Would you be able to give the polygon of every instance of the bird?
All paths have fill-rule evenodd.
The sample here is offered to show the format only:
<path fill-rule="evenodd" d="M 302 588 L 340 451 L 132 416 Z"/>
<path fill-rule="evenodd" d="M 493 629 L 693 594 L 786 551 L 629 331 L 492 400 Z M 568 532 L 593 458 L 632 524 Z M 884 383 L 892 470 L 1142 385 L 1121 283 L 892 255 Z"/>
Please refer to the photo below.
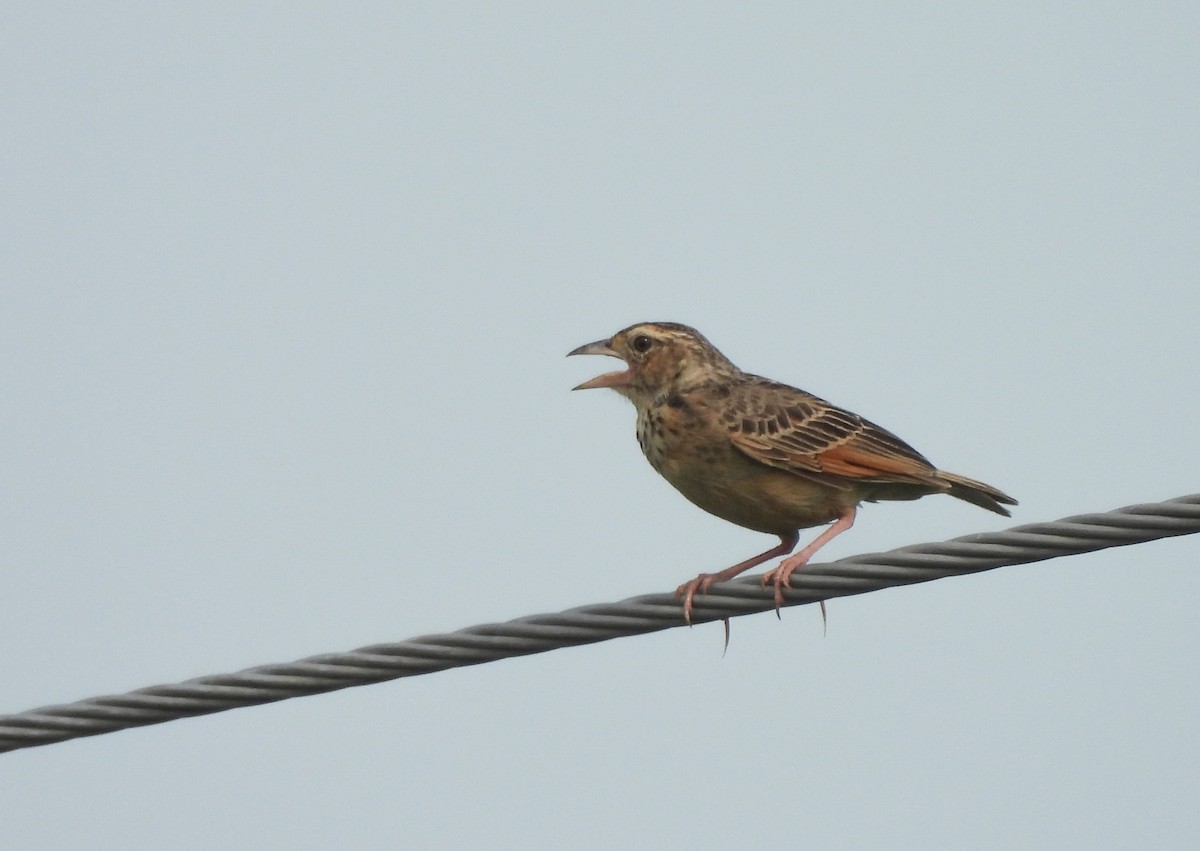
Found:
<path fill-rule="evenodd" d="M 856 414 L 798 388 L 740 370 L 695 328 L 675 322 L 640 322 L 607 338 L 577 347 L 567 355 L 604 355 L 624 360 L 627 369 L 601 374 L 572 389 L 610 388 L 626 398 L 636 407 L 636 438 L 650 465 L 688 500 L 705 511 L 744 528 L 778 536 L 779 545 L 725 569 L 697 576 L 676 588 L 686 622 L 690 624 L 696 595 L 777 557 L 785 558 L 761 577 L 762 586 L 772 585 L 777 616 L 792 575 L 833 539 L 853 526 L 860 503 L 915 499 L 941 492 L 1007 517 L 1017 500 L 991 485 L 939 469 L 900 437 Z M 830 524 L 794 555 L 801 530 Z"/>

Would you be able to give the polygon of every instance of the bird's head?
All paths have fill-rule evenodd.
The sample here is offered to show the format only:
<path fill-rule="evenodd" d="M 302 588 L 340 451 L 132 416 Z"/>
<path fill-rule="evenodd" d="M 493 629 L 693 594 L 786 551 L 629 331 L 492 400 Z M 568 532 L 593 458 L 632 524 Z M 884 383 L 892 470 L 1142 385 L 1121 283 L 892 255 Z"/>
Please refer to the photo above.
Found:
<path fill-rule="evenodd" d="M 731 377 L 738 369 L 694 328 L 675 323 L 658 322 L 637 324 L 620 331 L 609 339 L 597 341 L 574 349 L 569 355 L 607 355 L 625 360 L 628 369 L 602 374 L 572 389 L 612 388 L 637 404 L 650 402 L 659 395 Z"/>

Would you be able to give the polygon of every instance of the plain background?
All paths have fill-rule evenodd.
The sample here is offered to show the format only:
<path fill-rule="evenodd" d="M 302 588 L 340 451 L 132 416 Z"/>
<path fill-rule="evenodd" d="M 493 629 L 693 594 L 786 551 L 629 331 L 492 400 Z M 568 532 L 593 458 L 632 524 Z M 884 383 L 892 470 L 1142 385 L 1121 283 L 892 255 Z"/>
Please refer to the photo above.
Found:
<path fill-rule="evenodd" d="M 704 515 L 654 474 L 635 447 L 632 409 L 613 393 L 568 393 L 570 386 L 616 364 L 562 355 L 639 320 L 695 324 L 742 367 L 809 389 L 895 430 L 943 467 L 993 483 L 1021 499 L 1013 523 L 1039 521 L 1200 491 L 1196 354 L 1200 293 L 1200 13 L 1194 3 L 610 4 L 506 3 L 9 4 L 1 37 L 0 423 L 1 711 L 7 712 L 659 590 L 765 549 L 772 540 Z M 737 621 L 724 659 L 719 624 L 675 631 L 0 755 L 0 845 L 7 848 L 657 847 L 1192 848 L 1200 845 L 1199 541 L 1183 538 L 831 602 L 828 637 L 813 606 Z M 1011 526 L 964 503 L 937 498 L 866 507 L 829 558 Z"/>

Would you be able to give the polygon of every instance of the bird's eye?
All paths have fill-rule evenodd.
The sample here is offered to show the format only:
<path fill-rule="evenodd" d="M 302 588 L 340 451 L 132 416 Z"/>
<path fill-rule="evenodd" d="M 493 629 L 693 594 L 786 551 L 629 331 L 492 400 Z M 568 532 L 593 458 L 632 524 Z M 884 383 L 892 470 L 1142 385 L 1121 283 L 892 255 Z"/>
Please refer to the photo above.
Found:
<path fill-rule="evenodd" d="M 638 335 L 632 342 L 632 348 L 639 353 L 645 353 L 650 350 L 653 344 L 652 339 L 646 335 Z"/>

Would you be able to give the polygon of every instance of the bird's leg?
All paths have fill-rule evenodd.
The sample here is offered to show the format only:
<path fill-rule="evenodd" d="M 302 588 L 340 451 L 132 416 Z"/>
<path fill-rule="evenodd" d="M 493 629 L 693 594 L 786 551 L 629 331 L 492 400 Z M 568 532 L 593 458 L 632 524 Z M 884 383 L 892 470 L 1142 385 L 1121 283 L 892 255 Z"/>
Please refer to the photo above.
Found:
<path fill-rule="evenodd" d="M 856 508 L 852 506 L 814 540 L 799 552 L 785 559 L 775 568 L 762 575 L 762 585 L 774 584 L 777 617 L 783 602 L 783 588 L 790 585 L 790 578 L 795 571 L 808 562 L 815 553 L 831 540 L 852 527 L 856 514 Z M 825 621 L 825 613 L 824 600 L 819 601 L 823 622 Z"/>
<path fill-rule="evenodd" d="M 703 594 L 707 593 L 712 584 L 729 580 L 742 573 L 771 559 L 791 553 L 798 541 L 798 533 L 792 532 L 780 536 L 780 544 L 769 550 L 721 571 L 709 574 L 704 573 L 678 587 L 674 595 L 683 599 L 685 621 L 690 624 L 694 597 L 697 592 Z"/>

